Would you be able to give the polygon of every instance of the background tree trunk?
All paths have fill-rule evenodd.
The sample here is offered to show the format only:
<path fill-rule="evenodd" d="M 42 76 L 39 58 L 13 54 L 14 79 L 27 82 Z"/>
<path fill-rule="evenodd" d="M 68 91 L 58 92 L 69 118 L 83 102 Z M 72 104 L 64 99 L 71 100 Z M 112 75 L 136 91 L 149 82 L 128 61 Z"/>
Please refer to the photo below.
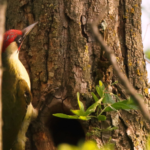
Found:
<path fill-rule="evenodd" d="M 98 122 L 93 119 L 87 122 L 81 121 L 60 119 L 52 116 L 53 113 L 63 113 L 70 114 L 70 108 L 77 109 L 76 93 L 80 91 L 81 99 L 86 108 L 93 102 L 90 93 L 95 90 L 95 85 L 97 85 L 99 80 L 102 80 L 109 91 L 119 95 L 120 97 L 125 98 L 127 97 L 125 90 L 120 83 L 114 86 L 110 84 L 118 79 L 104 52 L 100 45 L 95 42 L 90 33 L 89 28 L 89 24 L 103 15 L 103 20 L 99 20 L 99 28 L 104 37 L 105 41 L 115 54 L 121 71 L 125 74 L 139 93 L 143 94 L 147 103 L 148 101 L 147 75 L 145 65 L 141 35 L 141 0 L 37 0 L 8 0 L 8 6 L 6 20 L 6 29 L 14 28 L 21 29 L 34 22 L 39 21 L 38 25 L 32 31 L 22 46 L 20 53 L 20 58 L 27 69 L 29 73 L 32 85 L 33 101 L 33 106 L 40 108 L 40 112 L 38 118 L 30 126 L 27 134 L 28 138 L 26 150 L 55 150 L 57 145 L 62 142 L 66 142 L 70 144 L 77 144 L 78 139 L 95 139 L 99 145 L 105 144 L 112 136 L 111 142 L 115 143 L 117 149 L 134 149 L 136 150 L 143 149 L 146 141 L 146 135 L 149 130 L 149 125 L 145 123 L 139 112 L 135 111 L 120 111 L 121 117 L 115 112 L 107 113 L 107 121 L 103 122 Z M 86 137 L 86 133 L 92 130 L 90 128 L 96 126 L 102 129 L 111 126 L 116 126 L 119 128 L 112 132 L 101 133 L 97 136 Z M 106 22 L 107 26 L 106 30 L 102 32 L 101 25 L 101 21 Z M 107 6 L 108 10 L 104 11 Z"/>
<path fill-rule="evenodd" d="M 6 5 L 6 0 L 1 0 L 0 3 L 0 52 L 2 52 L 3 36 L 3 35 L 5 31 L 5 16 L 7 4 Z M 2 142 L 2 128 L 3 124 L 2 115 L 2 103 L 1 99 L 2 95 L 1 90 L 2 92 L 1 84 L 2 86 L 2 75 L 3 71 L 2 69 L 1 54 L 0 57 L 0 149 L 4 148 L 3 147 Z"/>

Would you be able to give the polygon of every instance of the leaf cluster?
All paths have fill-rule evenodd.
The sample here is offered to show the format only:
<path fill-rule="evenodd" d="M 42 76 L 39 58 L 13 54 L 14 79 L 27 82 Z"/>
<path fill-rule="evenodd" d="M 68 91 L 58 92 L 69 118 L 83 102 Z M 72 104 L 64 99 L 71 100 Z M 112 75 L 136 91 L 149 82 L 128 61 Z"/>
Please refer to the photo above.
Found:
<path fill-rule="evenodd" d="M 99 85 L 96 86 L 97 96 L 92 92 L 92 96 L 95 101 L 92 105 L 87 108 L 87 110 L 86 111 L 83 104 L 80 100 L 80 96 L 78 92 L 77 95 L 77 100 L 79 108 L 78 110 L 71 110 L 71 112 L 75 115 L 69 115 L 61 113 L 57 113 L 52 115 L 61 118 L 72 119 L 89 120 L 92 118 L 95 118 L 100 121 L 104 121 L 106 120 L 106 116 L 103 114 L 104 112 L 117 111 L 121 109 L 125 110 L 138 109 L 137 105 L 134 102 L 131 98 L 130 98 L 126 100 L 121 101 L 118 96 L 112 93 L 110 93 L 106 90 L 104 85 L 101 80 L 100 82 L 99 80 Z M 120 102 L 115 102 L 115 101 L 112 97 L 112 95 L 116 97 L 119 101 Z M 90 114 L 94 113 L 97 115 L 92 115 Z M 103 108 L 101 107 L 102 103 L 104 107 Z M 112 84 L 116 84 L 116 81 L 115 83 Z"/>

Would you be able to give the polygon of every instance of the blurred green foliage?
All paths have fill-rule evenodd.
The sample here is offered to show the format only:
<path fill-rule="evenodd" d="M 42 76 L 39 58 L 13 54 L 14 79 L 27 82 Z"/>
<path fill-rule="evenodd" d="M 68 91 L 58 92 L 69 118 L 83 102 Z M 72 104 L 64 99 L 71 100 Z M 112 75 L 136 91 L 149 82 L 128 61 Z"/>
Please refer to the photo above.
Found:
<path fill-rule="evenodd" d="M 147 139 L 146 145 L 146 149 L 144 150 L 150 150 L 150 134 Z"/>
<path fill-rule="evenodd" d="M 86 141 L 85 143 L 81 144 L 78 146 L 74 146 L 67 144 L 62 144 L 58 146 L 58 150 L 114 150 L 114 144 L 108 143 L 105 145 L 99 148 L 98 147 L 96 143 L 97 142 L 91 141 Z"/>
<path fill-rule="evenodd" d="M 149 49 L 144 52 L 147 59 L 150 59 L 150 49 Z"/>

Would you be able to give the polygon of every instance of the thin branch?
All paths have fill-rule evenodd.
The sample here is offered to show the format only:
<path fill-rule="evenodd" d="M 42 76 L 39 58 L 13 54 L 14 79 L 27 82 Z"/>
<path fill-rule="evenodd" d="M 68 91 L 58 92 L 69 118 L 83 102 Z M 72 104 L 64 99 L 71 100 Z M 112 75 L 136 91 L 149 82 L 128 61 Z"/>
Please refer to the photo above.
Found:
<path fill-rule="evenodd" d="M 1 51 L 3 40 L 3 36 L 5 29 L 5 16 L 6 8 L 6 4 L 3 0 L 2 3 L 0 0 L 0 54 L 1 56 Z M 2 81 L 2 68 L 1 70 L 2 66 L 1 57 L 0 55 L 0 150 L 2 150 L 2 123 L 3 125 L 2 120 L 2 106 L 1 98 L 2 96 L 1 91 L 1 87 L 2 83 L 1 85 Z"/>
<path fill-rule="evenodd" d="M 150 62 L 146 57 L 145 60 L 148 61 L 146 62 L 150 64 Z"/>
<path fill-rule="evenodd" d="M 98 27 L 96 23 L 92 24 L 92 29 L 94 34 L 101 46 L 105 51 L 109 60 L 111 63 L 118 77 L 122 84 L 125 88 L 130 96 L 134 99 L 134 101 L 138 104 L 141 111 L 146 120 L 150 122 L 150 117 L 149 112 L 145 104 L 144 103 L 144 99 L 140 96 L 138 95 L 136 91 L 130 83 L 126 76 L 121 72 L 118 66 L 115 55 L 113 53 L 110 49 L 105 43 L 103 39 L 98 30 Z"/>
<path fill-rule="evenodd" d="M 147 32 L 148 28 L 150 24 L 150 23 L 148 24 L 147 25 L 146 29 L 143 39 L 144 42 Z"/>

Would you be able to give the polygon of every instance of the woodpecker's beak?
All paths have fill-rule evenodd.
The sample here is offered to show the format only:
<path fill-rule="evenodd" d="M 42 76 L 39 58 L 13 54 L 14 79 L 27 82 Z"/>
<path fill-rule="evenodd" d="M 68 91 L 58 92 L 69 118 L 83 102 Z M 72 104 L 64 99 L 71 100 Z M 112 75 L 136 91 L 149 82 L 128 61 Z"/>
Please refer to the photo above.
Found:
<path fill-rule="evenodd" d="M 38 22 L 36 22 L 32 24 L 22 30 L 23 34 L 23 37 L 24 39 L 35 26 Z"/>

